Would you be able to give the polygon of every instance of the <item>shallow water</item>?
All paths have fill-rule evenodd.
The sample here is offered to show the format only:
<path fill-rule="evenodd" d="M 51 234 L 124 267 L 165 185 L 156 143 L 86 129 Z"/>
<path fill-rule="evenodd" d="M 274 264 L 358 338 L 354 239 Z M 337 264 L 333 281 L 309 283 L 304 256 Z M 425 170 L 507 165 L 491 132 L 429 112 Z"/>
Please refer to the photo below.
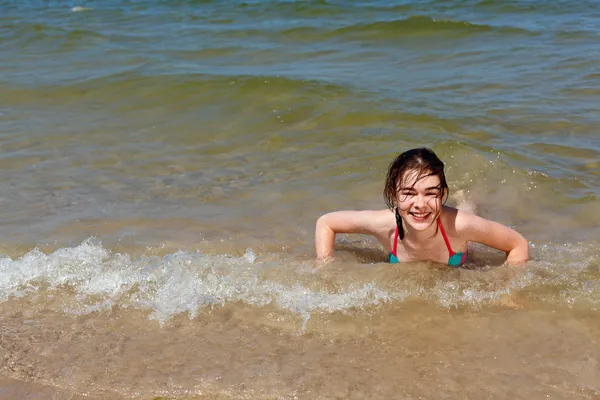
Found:
<path fill-rule="evenodd" d="M 600 216 L 600 144 L 597 113 L 600 9 L 595 2 L 527 1 L 366 1 L 350 4 L 334 1 L 92 1 L 81 4 L 0 0 L 0 313 L 0 398 L 76 398 L 87 395 L 102 398 L 386 398 L 599 398 Z M 529 239 L 532 259 L 522 271 L 502 267 L 502 255 L 473 244 L 468 268 L 456 270 L 429 264 L 388 265 L 380 245 L 363 236 L 339 236 L 337 263 L 314 270 L 313 234 L 316 217 L 334 209 L 384 208 L 381 194 L 386 167 L 397 153 L 421 144 L 432 147 L 446 163 L 451 205 L 470 206 L 479 214 L 515 228 Z"/>

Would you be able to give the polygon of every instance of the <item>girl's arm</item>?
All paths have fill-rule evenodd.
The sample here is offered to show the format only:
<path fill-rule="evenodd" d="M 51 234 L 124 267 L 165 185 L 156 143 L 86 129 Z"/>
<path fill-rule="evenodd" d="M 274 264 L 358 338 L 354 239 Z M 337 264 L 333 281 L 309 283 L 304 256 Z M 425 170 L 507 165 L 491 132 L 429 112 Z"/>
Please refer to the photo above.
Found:
<path fill-rule="evenodd" d="M 529 248 L 527 240 L 520 234 L 514 230 L 504 225 L 466 212 L 458 211 L 456 222 L 456 227 L 457 233 L 468 241 L 477 242 L 496 249 L 503 251 L 507 254 L 506 263 L 514 265 L 526 262 L 529 258 Z"/>
<path fill-rule="evenodd" d="M 354 233 L 376 235 L 385 225 L 385 217 L 389 218 L 390 210 L 367 210 L 365 211 L 338 211 L 329 213 L 322 216 L 317 220 L 315 230 L 315 247 L 317 260 L 322 261 L 331 257 L 334 253 L 335 238 L 337 233 Z"/>

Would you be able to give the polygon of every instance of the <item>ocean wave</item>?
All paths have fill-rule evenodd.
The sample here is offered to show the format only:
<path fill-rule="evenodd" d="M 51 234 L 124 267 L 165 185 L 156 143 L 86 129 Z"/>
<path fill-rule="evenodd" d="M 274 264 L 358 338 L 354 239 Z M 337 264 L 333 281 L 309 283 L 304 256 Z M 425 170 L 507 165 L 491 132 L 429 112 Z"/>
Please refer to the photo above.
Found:
<path fill-rule="evenodd" d="M 588 43 L 592 40 L 597 40 L 598 36 L 597 31 L 589 30 L 576 29 L 564 30 L 565 29 L 555 32 L 555 38 L 558 40 L 563 40 L 571 42 L 582 41 Z"/>
<path fill-rule="evenodd" d="M 340 5 L 324 0 L 309 0 L 307 1 L 271 1 L 256 3 L 243 1 L 238 3 L 237 7 L 244 11 L 258 16 L 271 15 L 285 15 L 289 17 L 302 18 L 307 18 L 333 16 L 343 14 L 355 8 L 349 4 Z"/>
<path fill-rule="evenodd" d="M 325 24 L 312 22 L 294 23 L 290 29 L 288 24 L 277 24 L 272 27 L 261 29 L 247 27 L 243 29 L 223 30 L 214 33 L 215 37 L 228 38 L 244 38 L 250 36 L 266 36 L 275 40 L 284 41 L 294 40 L 304 42 L 309 41 L 315 43 L 334 40 L 383 40 L 407 37 L 412 37 L 450 35 L 458 36 L 477 35 L 490 33 L 502 35 L 538 36 L 538 32 L 521 28 L 509 26 L 497 26 L 473 23 L 466 21 L 447 19 L 438 19 L 434 17 L 422 15 L 414 15 L 409 17 L 391 20 L 376 20 L 382 18 L 374 16 L 375 22 L 349 22 L 337 21 L 333 24 Z"/>
<path fill-rule="evenodd" d="M 6 257 L 0 261 L 0 302 L 12 296 L 20 297 L 45 288 L 55 289 L 67 286 L 72 288 L 77 292 L 78 305 L 65 311 L 80 313 L 90 313 L 117 305 L 152 311 L 151 318 L 162 322 L 180 313 L 189 313 L 193 318 L 199 309 L 209 306 L 241 301 L 247 304 L 260 307 L 273 303 L 284 309 L 302 315 L 307 321 L 312 312 L 334 312 L 387 300 L 387 295 L 371 283 L 358 284 L 338 293 L 316 290 L 297 283 L 290 286 L 276 281 L 260 278 L 260 268 L 252 268 L 256 257 L 250 248 L 242 258 L 227 256 L 210 256 L 182 251 L 161 257 L 143 257 L 135 260 L 125 254 L 112 253 L 92 238 L 76 247 L 60 249 L 47 255 L 35 249 L 16 261 Z"/>
<path fill-rule="evenodd" d="M 508 34 L 532 35 L 536 33 L 520 28 L 503 26 L 497 27 L 491 25 L 481 24 L 476 24 L 465 21 L 445 19 L 438 19 L 427 16 L 411 16 L 411 17 L 389 21 L 382 21 L 356 24 L 337 29 L 332 34 L 332 36 L 351 36 L 374 39 L 382 39 L 400 37 L 410 35 L 420 35 L 429 34 L 433 35 L 444 34 L 455 34 L 459 35 L 478 34 L 492 32 Z"/>
<path fill-rule="evenodd" d="M 31 48 L 40 48 L 39 45 L 51 46 L 51 49 L 57 52 L 69 52 L 81 47 L 87 47 L 108 42 L 109 38 L 102 34 L 93 30 L 77 28 L 61 27 L 42 22 L 28 23 L 19 22 L 10 24 L 8 27 L 12 32 L 10 41 L 0 36 L 0 38 L 9 45 L 24 50 Z M 49 50 L 46 46 L 43 51 Z"/>
<path fill-rule="evenodd" d="M 269 99 L 278 99 L 284 102 L 289 99 L 320 101 L 352 97 L 353 88 L 331 82 L 280 76 L 264 75 L 173 74 L 145 75 L 138 67 L 129 67 L 127 71 L 111 73 L 107 71 L 104 75 L 81 78 L 73 82 L 51 85 L 37 85 L 33 87 L 12 87 L 6 85 L 0 98 L 0 104 L 5 99 L 13 104 L 49 102 L 55 104 L 59 99 L 62 105 L 79 105 L 91 102 L 95 104 L 105 104 L 110 108 L 116 108 L 120 110 L 142 108 L 156 105 L 178 107 L 193 107 L 197 109 L 200 104 L 208 103 L 215 104 L 221 101 L 229 107 L 237 107 L 241 105 L 257 104 L 257 99 L 263 99 L 267 104 Z M 192 104 L 191 100 L 202 102 Z"/>
<path fill-rule="evenodd" d="M 479 308 L 497 304 L 502 297 L 513 294 L 519 296 L 567 306 L 583 305 L 595 311 L 600 303 L 600 276 L 598 247 L 594 244 L 545 244 L 535 248 L 535 259 L 531 267 L 521 273 L 514 274 L 506 269 L 488 270 L 431 270 L 423 267 L 420 272 L 404 272 L 375 265 L 367 272 L 344 265 L 344 273 L 338 276 L 334 270 L 313 270 L 311 265 L 291 260 L 278 262 L 263 261 L 249 248 L 243 257 L 209 255 L 183 251 L 162 256 L 143 256 L 135 259 L 126 254 L 111 252 L 95 239 L 90 239 L 75 247 L 59 249 L 48 255 L 36 249 L 17 259 L 5 257 L 0 260 L 0 302 L 13 296 L 21 297 L 47 290 L 71 288 L 77 300 L 72 306 L 61 308 L 66 312 L 84 314 L 100 311 L 116 306 L 150 311 L 150 318 L 163 322 L 183 312 L 195 317 L 200 309 L 238 302 L 257 307 L 274 306 L 302 317 L 306 323 L 313 313 L 325 314 L 361 312 L 386 303 L 401 303 L 412 299 L 429 301 L 445 308 Z"/>
<path fill-rule="evenodd" d="M 543 2 L 508 2 L 500 0 L 482 0 L 480 1 L 474 1 L 473 7 L 477 8 L 490 9 L 494 9 L 495 11 L 506 12 L 534 12 L 540 10 Z"/>
<path fill-rule="evenodd" d="M 514 1 L 492 0 L 482 0 L 478 1 L 474 1 L 471 7 L 492 10 L 496 12 L 519 13 L 527 13 L 534 12 L 538 13 L 549 12 L 555 12 L 563 15 L 567 12 L 579 11 L 590 11 L 598 9 L 598 3 L 590 1 L 583 1 L 574 3 L 569 1 Z"/>

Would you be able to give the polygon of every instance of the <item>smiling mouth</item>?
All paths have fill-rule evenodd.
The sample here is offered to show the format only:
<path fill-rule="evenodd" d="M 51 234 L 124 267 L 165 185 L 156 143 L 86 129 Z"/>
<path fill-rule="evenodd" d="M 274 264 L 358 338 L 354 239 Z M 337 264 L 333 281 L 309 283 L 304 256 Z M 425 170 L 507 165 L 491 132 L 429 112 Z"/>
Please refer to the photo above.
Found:
<path fill-rule="evenodd" d="M 410 214 L 415 220 L 419 221 L 423 221 L 427 219 L 431 213 L 430 212 L 424 213 L 419 213 L 411 212 Z"/>

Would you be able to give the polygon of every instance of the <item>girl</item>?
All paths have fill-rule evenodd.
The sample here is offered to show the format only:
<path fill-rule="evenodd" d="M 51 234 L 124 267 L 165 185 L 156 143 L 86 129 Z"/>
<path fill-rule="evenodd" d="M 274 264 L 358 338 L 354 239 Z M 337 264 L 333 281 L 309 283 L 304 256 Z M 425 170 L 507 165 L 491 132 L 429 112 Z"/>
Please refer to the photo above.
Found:
<path fill-rule="evenodd" d="M 388 209 L 380 210 L 350 211 L 339 211 L 326 214 L 317 219 L 315 234 L 316 253 L 318 261 L 326 261 L 333 256 L 336 233 L 353 233 L 368 234 L 377 238 L 389 254 L 389 262 L 432 261 L 446 264 L 452 267 L 458 267 L 467 259 L 467 245 L 469 241 L 480 243 L 507 253 L 506 262 L 510 264 L 522 264 L 529 259 L 528 244 L 525 238 L 515 231 L 503 225 L 445 205 L 449 192 L 444 171 L 444 164 L 433 151 L 427 148 L 417 148 L 402 153 L 390 164 L 383 194 Z"/>

